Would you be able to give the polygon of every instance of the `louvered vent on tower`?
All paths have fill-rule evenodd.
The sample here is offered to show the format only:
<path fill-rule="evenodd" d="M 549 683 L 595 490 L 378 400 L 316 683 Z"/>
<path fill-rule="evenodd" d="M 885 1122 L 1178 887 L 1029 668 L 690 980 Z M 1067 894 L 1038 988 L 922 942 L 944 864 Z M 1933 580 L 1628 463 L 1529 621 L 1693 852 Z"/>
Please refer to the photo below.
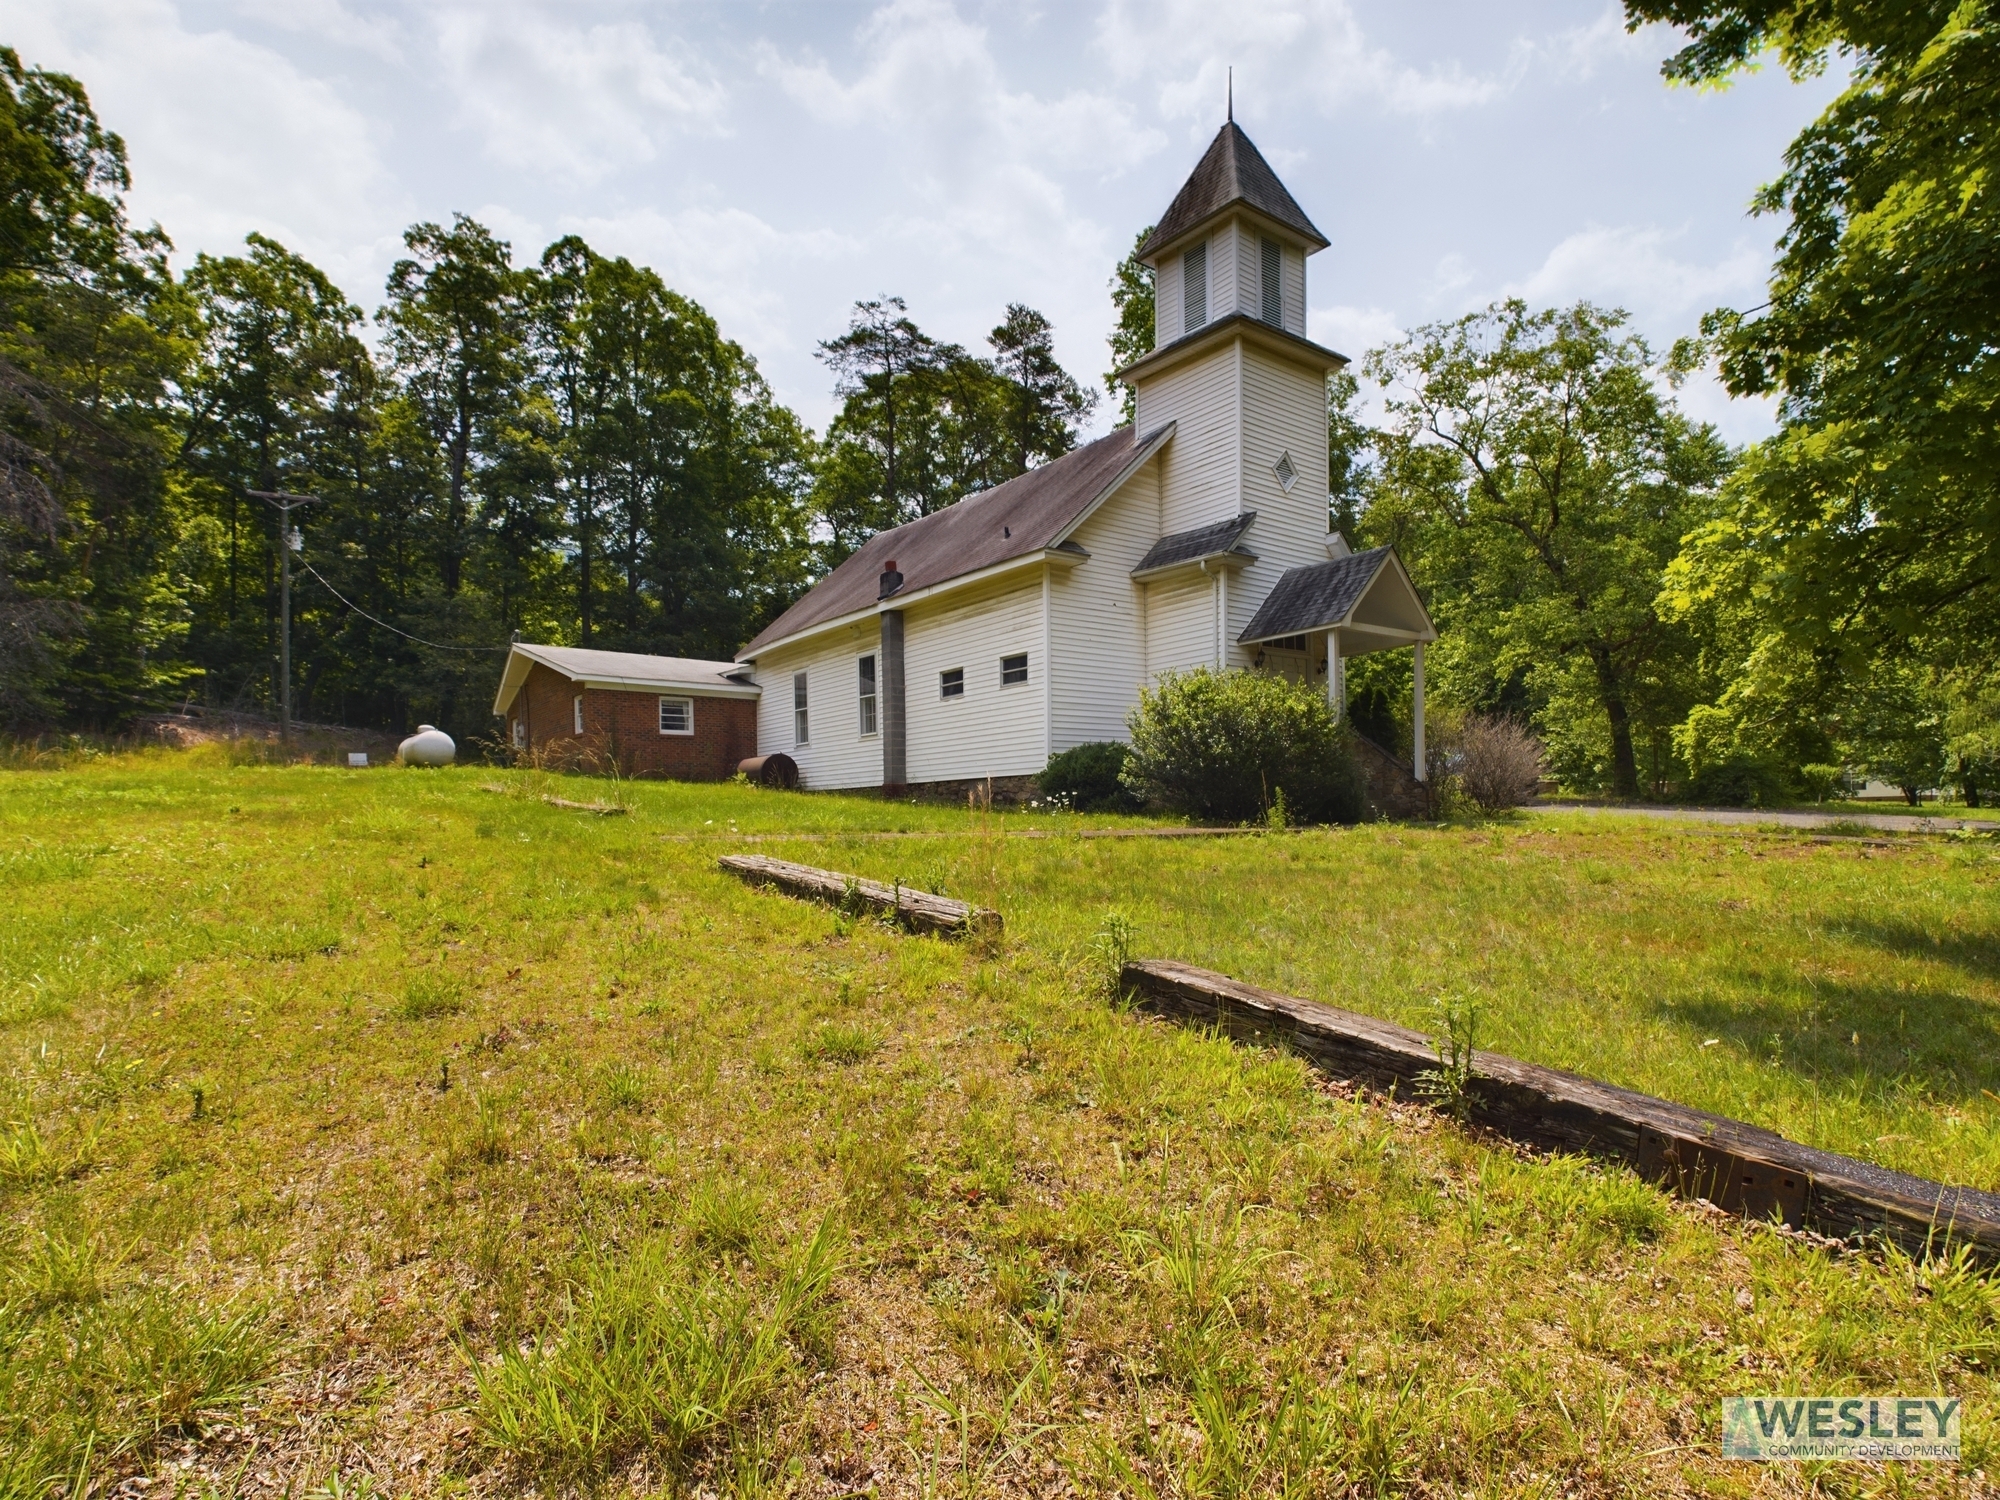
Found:
<path fill-rule="evenodd" d="M 1282 254 L 1280 244 L 1271 238 L 1261 238 L 1261 317 L 1267 324 L 1282 327 L 1283 319 L 1282 286 Z"/>
<path fill-rule="evenodd" d="M 1187 251 L 1182 257 L 1184 332 L 1190 332 L 1203 326 L 1207 321 L 1207 242 L 1203 241 Z"/>

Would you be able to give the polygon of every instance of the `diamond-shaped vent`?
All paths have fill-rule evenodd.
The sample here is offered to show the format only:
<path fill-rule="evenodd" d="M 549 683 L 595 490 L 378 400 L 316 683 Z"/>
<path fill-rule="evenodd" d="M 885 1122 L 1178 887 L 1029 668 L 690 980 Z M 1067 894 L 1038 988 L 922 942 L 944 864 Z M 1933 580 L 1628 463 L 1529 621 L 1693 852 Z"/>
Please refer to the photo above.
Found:
<path fill-rule="evenodd" d="M 1283 451 L 1272 467 L 1284 491 L 1288 493 L 1298 481 L 1298 473 L 1288 451 Z"/>

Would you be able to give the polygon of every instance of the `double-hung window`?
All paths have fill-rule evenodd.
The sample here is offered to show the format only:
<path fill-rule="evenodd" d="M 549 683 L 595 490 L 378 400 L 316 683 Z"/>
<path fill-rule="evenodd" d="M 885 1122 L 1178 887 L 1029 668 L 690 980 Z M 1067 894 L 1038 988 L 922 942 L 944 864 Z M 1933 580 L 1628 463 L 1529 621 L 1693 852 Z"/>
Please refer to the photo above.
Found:
<path fill-rule="evenodd" d="M 863 736 L 874 735 L 877 731 L 877 684 L 876 657 L 872 654 L 859 657 L 858 679 L 859 733 Z"/>
<path fill-rule="evenodd" d="M 1260 241 L 1261 259 L 1261 319 L 1269 325 L 1283 327 L 1282 270 L 1282 250 L 1277 240 L 1265 237 Z"/>
<path fill-rule="evenodd" d="M 1026 653 L 1002 657 L 1001 662 L 1000 682 L 1002 686 L 1025 684 L 1028 680 L 1028 657 Z"/>
<path fill-rule="evenodd" d="M 1204 241 L 1185 252 L 1182 258 L 1182 295 L 1184 332 L 1191 332 L 1205 325 L 1208 320 L 1207 301 L 1208 282 L 1207 263 L 1207 243 Z"/>
<path fill-rule="evenodd" d="M 579 736 L 584 733 L 584 698 L 580 694 L 573 697 L 573 733 Z"/>
<path fill-rule="evenodd" d="M 795 745 L 803 746 L 809 743 L 808 732 L 808 674 L 802 671 L 795 674 L 793 678 Z"/>
<path fill-rule="evenodd" d="M 663 696 L 658 699 L 659 715 L 659 732 L 663 735 L 692 735 L 694 731 L 694 704 L 692 698 Z"/>
<path fill-rule="evenodd" d="M 940 673 L 940 696 L 944 699 L 958 698 L 965 695 L 964 668 L 952 668 Z"/>

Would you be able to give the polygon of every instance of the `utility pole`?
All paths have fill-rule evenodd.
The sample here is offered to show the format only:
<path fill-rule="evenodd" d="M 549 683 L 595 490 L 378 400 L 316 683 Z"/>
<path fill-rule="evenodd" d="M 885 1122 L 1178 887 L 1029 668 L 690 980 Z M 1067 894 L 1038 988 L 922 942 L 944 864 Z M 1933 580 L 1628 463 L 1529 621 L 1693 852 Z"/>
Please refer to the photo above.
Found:
<path fill-rule="evenodd" d="M 291 519 L 293 509 L 318 501 L 322 497 L 250 490 L 245 493 L 278 509 L 281 520 L 280 548 L 281 576 L 281 663 L 280 673 L 281 742 L 289 744 L 291 723 L 291 659 L 290 556 L 302 548 L 302 534 L 294 529 Z"/>

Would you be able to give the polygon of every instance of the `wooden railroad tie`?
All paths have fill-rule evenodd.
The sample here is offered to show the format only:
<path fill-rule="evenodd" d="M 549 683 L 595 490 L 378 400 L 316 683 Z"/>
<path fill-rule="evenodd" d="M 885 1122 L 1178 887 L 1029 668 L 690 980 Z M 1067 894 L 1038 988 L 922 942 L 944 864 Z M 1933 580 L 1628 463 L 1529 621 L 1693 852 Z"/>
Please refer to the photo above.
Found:
<path fill-rule="evenodd" d="M 718 861 L 720 868 L 755 884 L 770 886 L 794 895 L 827 903 L 858 914 L 863 911 L 887 915 L 909 930 L 953 936 L 1000 932 L 1003 920 L 998 912 L 905 886 L 893 886 L 841 873 L 757 855 L 728 855 Z"/>
<path fill-rule="evenodd" d="M 1984 1262 L 2000 1261 L 2000 1195 L 1935 1182 L 1804 1145 L 1750 1124 L 1498 1054 L 1476 1050 L 1467 1091 L 1471 1121 L 1533 1147 L 1621 1161 L 1646 1179 L 1686 1197 L 1704 1199 L 1727 1211 L 1843 1239 L 1881 1236 L 1916 1254 L 1965 1244 Z M 1169 961 L 1147 960 L 1125 964 L 1122 981 L 1149 1010 L 1214 1026 L 1239 1039 L 1287 1046 L 1329 1075 L 1413 1093 L 1420 1075 L 1439 1066 L 1430 1038 L 1402 1026 L 1234 981 L 1224 975 Z"/>

